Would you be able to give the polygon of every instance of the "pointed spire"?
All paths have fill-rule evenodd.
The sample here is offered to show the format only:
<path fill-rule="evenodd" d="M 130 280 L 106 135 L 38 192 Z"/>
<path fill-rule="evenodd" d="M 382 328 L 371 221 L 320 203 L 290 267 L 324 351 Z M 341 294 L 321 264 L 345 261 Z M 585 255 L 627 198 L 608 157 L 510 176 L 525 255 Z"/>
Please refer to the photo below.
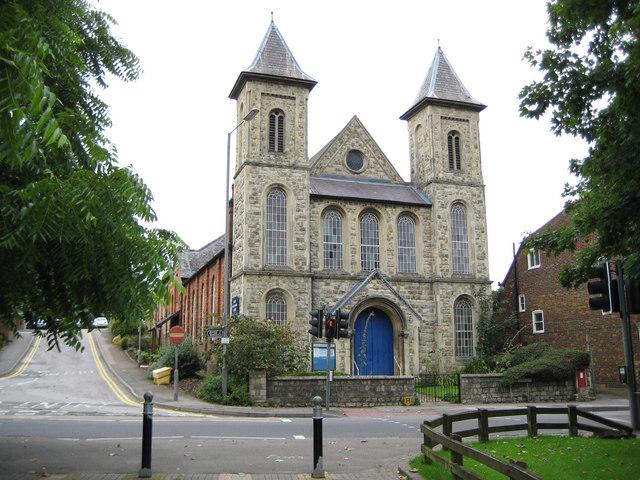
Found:
<path fill-rule="evenodd" d="M 252 63 L 248 68 L 241 72 L 230 94 L 230 98 L 236 100 L 246 80 L 250 78 L 260 78 L 264 80 L 273 80 L 286 81 L 301 84 L 306 86 L 311 90 L 317 83 L 314 79 L 302 71 L 274 22 L 272 18 L 268 29 Z"/>
<path fill-rule="evenodd" d="M 433 104 L 449 105 L 468 108 L 479 111 L 487 107 L 473 98 L 464 86 L 441 49 L 439 45 L 434 58 L 421 88 L 412 107 L 399 118 L 404 120 L 408 119 L 424 105 Z"/>

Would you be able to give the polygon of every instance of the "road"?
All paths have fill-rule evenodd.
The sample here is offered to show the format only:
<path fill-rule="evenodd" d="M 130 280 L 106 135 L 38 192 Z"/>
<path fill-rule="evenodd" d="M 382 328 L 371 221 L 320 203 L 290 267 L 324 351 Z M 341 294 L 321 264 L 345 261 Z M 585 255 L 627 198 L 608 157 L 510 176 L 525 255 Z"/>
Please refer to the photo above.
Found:
<path fill-rule="evenodd" d="M 0 378 L 0 464 L 4 473 L 38 473 L 44 470 L 50 473 L 135 473 L 140 466 L 141 428 L 141 410 L 139 405 L 129 400 L 101 372 L 101 364 L 95 355 L 92 343 L 85 338 L 83 353 L 64 347 L 62 352 L 46 351 L 46 342 L 41 342 L 24 372 L 12 378 Z M 154 415 L 153 468 L 155 472 L 176 473 L 212 473 L 235 472 L 258 473 L 309 473 L 312 465 L 312 421 L 308 418 L 250 418 L 204 416 L 157 410 Z M 418 427 L 425 418 L 424 412 L 392 413 L 377 409 L 352 409 L 345 417 L 324 419 L 324 462 L 326 470 L 335 473 L 350 473 L 371 470 L 393 471 L 399 463 L 418 454 L 422 437 Z M 606 417 L 628 423 L 628 412 L 601 412 Z M 491 424 L 522 423 L 522 417 L 491 418 Z M 475 427 L 476 423 L 469 421 L 456 424 L 458 430 Z M 553 416 L 542 416 L 541 421 L 554 421 Z"/>

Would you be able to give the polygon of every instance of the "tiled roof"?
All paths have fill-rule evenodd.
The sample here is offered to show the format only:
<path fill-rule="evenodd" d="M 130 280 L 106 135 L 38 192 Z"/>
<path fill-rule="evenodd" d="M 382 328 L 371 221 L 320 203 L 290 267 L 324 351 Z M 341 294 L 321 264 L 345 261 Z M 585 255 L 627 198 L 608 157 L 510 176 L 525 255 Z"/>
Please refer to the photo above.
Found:
<path fill-rule="evenodd" d="M 421 206 L 427 207 L 432 205 L 431 199 L 414 185 L 406 184 L 402 185 L 374 180 L 355 179 L 343 177 L 310 177 L 310 196 L 315 196 L 342 199 L 352 199 Z"/>
<path fill-rule="evenodd" d="M 255 57 L 251 65 L 245 70 L 241 72 L 230 94 L 231 99 L 236 99 L 247 79 L 251 77 L 257 77 L 288 80 L 307 85 L 311 90 L 317 82 L 311 77 L 303 72 L 287 45 L 281 34 L 272 20 Z"/>
<path fill-rule="evenodd" d="M 420 107 L 424 104 L 430 103 L 452 103 L 456 105 L 465 106 L 478 110 L 483 110 L 486 106 L 474 99 L 466 89 L 457 75 L 440 47 L 439 46 L 422 86 L 411 108 L 401 116 L 401 119 L 407 119 Z"/>
<path fill-rule="evenodd" d="M 186 279 L 190 278 L 217 256 L 224 251 L 224 234 L 198 250 L 185 250 L 179 254 L 179 274 L 181 278 Z"/>

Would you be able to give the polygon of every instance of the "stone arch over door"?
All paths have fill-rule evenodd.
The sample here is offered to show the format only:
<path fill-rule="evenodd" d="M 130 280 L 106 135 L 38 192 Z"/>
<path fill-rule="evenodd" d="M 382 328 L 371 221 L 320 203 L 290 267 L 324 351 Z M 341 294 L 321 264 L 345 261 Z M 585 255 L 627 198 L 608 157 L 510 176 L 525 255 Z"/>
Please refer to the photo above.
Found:
<path fill-rule="evenodd" d="M 356 340 L 356 336 L 361 333 L 355 329 L 361 315 L 365 318 L 373 311 L 374 317 L 378 318 L 377 323 L 384 323 L 380 318 L 387 318 L 390 324 L 391 334 L 389 347 L 391 351 L 393 365 L 391 370 L 386 374 L 400 375 L 404 374 L 405 370 L 404 351 L 404 340 L 406 328 L 406 320 L 404 315 L 398 305 L 388 299 L 380 297 L 372 297 L 364 300 L 355 306 L 352 310 L 352 314 L 350 320 L 350 325 L 354 332 L 350 342 L 351 352 L 351 373 L 358 376 L 358 352 L 356 352 L 356 345 L 360 346 L 362 341 Z"/>

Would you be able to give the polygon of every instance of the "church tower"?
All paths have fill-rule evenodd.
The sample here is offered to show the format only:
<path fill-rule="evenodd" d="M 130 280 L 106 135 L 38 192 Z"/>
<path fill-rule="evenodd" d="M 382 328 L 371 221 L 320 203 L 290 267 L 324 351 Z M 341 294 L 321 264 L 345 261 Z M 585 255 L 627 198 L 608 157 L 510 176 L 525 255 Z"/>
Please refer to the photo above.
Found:
<path fill-rule="evenodd" d="M 462 83 L 439 46 L 413 105 L 400 118 L 407 121 L 410 146 L 411 182 L 427 193 L 433 202 L 431 227 L 433 255 L 432 274 L 437 311 L 443 312 L 443 317 L 438 319 L 440 349 L 447 352 L 456 352 L 456 359 L 468 357 L 476 341 L 461 339 L 455 333 L 464 322 L 473 322 L 473 331 L 479 315 L 478 293 L 489 291 L 488 251 L 485 198 L 481 164 L 479 125 L 479 114 L 486 106 L 474 99 Z M 451 367 L 455 362 L 449 361 Z"/>
<path fill-rule="evenodd" d="M 250 110 L 257 108 L 259 112 L 256 117 L 240 126 L 237 132 L 236 162 L 233 195 L 233 238 L 231 288 L 231 297 L 237 297 L 240 304 L 240 313 L 262 319 L 267 318 L 277 323 L 289 323 L 294 331 L 303 331 L 306 324 L 306 312 L 310 309 L 309 224 L 309 168 L 307 146 L 307 105 L 309 93 L 316 84 L 315 80 L 302 71 L 272 19 L 252 64 L 238 75 L 229 97 L 237 101 L 237 123 L 241 121 Z"/>

